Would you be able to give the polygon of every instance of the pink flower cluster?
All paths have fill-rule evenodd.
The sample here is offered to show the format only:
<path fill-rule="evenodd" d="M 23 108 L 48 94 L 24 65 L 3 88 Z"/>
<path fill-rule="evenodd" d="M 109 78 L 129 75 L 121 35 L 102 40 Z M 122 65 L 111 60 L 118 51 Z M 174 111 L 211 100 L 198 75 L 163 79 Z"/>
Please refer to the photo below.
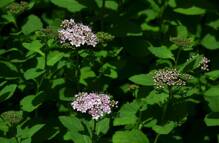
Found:
<path fill-rule="evenodd" d="M 105 94 L 90 93 L 82 92 L 75 95 L 75 99 L 71 104 L 72 108 L 77 111 L 84 113 L 87 113 L 92 116 L 93 119 L 97 120 L 101 117 L 102 117 L 106 114 L 110 114 L 113 107 L 117 106 L 117 101 L 111 100 L 109 95 Z"/>
<path fill-rule="evenodd" d="M 61 25 L 61 27 L 62 29 L 58 31 L 61 44 L 62 43 L 69 43 L 73 46 L 79 47 L 80 46 L 85 44 L 90 45 L 94 47 L 97 45 L 98 41 L 96 36 L 89 27 L 80 23 L 74 23 L 76 22 L 72 19 L 68 20 L 64 20 Z"/>

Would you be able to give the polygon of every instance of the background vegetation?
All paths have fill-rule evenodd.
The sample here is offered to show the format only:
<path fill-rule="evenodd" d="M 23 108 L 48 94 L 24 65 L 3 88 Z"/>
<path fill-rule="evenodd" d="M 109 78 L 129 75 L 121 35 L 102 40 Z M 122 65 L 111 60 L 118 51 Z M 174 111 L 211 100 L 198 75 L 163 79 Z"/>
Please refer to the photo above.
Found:
<path fill-rule="evenodd" d="M 219 73 L 219 31 L 219 1 L 215 0 L 31 0 L 27 1 L 5 0 L 0 0 L 0 107 L 0 143 L 66 143 L 70 142 L 79 143 L 91 143 L 91 138 L 96 138 L 95 142 L 106 143 L 156 143 L 214 143 L 219 142 L 219 87 L 218 83 Z M 114 110 L 112 114 L 98 121 L 94 129 L 91 117 L 74 112 L 70 104 L 75 94 L 80 91 L 93 92 L 103 92 L 112 95 L 115 100 L 119 101 L 118 108 Z M 57 35 L 62 20 L 70 18 L 90 26 L 98 36 L 100 42 L 97 47 L 84 46 L 77 48 L 66 48 L 66 45 L 61 45 Z M 192 78 L 188 80 L 186 86 L 176 87 L 170 92 L 167 87 L 160 91 L 155 88 L 152 78 L 155 70 L 168 67 L 175 68 L 183 73 L 190 74 Z M 210 59 L 209 71 L 201 71 L 200 66 L 201 60 L 204 56 Z M 174 95 L 170 103 L 169 95 Z M 95 134 L 91 133 L 95 129 Z"/>

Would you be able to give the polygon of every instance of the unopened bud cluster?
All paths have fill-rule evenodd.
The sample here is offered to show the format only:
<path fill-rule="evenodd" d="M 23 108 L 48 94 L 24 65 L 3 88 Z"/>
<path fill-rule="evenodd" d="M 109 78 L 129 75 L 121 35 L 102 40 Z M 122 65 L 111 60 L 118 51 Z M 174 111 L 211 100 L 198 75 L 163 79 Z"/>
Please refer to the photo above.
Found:
<path fill-rule="evenodd" d="M 106 114 L 110 114 L 112 110 L 112 108 L 117 106 L 117 101 L 111 100 L 109 95 L 105 94 L 90 93 L 84 92 L 82 92 L 75 95 L 75 99 L 71 104 L 72 108 L 77 111 L 84 113 L 86 113 L 92 116 L 92 120 L 93 119 L 97 120 L 102 117 Z"/>
<path fill-rule="evenodd" d="M 107 46 L 107 43 L 112 41 L 112 40 L 116 37 L 108 33 L 104 32 L 97 32 L 96 35 L 100 44 L 102 44 L 103 47 Z"/>
<path fill-rule="evenodd" d="M 6 121 L 7 121 L 11 124 L 16 124 L 20 122 L 23 118 L 23 113 L 20 111 L 5 111 L 7 112 L 3 112 L 1 115 L 1 118 L 5 120 Z"/>
<path fill-rule="evenodd" d="M 96 36 L 89 27 L 80 23 L 77 23 L 72 19 L 68 20 L 64 20 L 61 24 L 61 27 L 62 29 L 58 31 L 61 44 L 62 43 L 68 43 L 73 46 L 79 47 L 86 44 L 95 47 L 97 45 L 98 41 Z"/>
<path fill-rule="evenodd" d="M 184 81 L 181 77 L 184 77 L 188 78 L 190 77 L 185 74 L 183 74 L 179 73 L 176 69 L 161 69 L 157 71 L 156 70 L 154 77 L 153 76 L 154 83 L 157 89 L 158 88 L 163 88 L 167 85 L 168 86 L 182 86 L 186 85 L 185 79 Z"/>
<path fill-rule="evenodd" d="M 201 66 L 201 70 L 205 71 L 209 71 L 209 65 L 208 65 L 210 61 L 208 58 L 204 57 L 203 58 L 200 64 Z"/>
<path fill-rule="evenodd" d="M 194 43 L 191 42 L 193 41 L 192 38 L 184 38 L 174 37 L 170 37 L 170 41 L 179 46 L 181 46 L 185 47 L 190 46 Z"/>
<path fill-rule="evenodd" d="M 7 10 L 13 14 L 18 14 L 24 12 L 27 8 L 28 10 L 29 5 L 28 7 L 29 4 L 27 2 L 23 1 L 22 1 L 19 3 L 15 2 L 11 3 L 8 7 L 7 5 Z"/>

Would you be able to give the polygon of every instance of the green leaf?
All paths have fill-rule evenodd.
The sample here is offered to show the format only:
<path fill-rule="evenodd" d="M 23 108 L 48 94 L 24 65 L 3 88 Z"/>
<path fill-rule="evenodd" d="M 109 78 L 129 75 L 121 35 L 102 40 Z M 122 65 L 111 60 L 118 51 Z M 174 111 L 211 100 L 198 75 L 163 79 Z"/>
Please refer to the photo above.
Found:
<path fill-rule="evenodd" d="M 97 122 L 96 127 L 96 134 L 99 135 L 102 133 L 102 134 L 106 134 L 109 129 L 110 118 L 109 120 L 109 118 L 105 118 Z"/>
<path fill-rule="evenodd" d="M 5 134 L 8 132 L 9 128 L 6 121 L 4 121 L 1 117 L 0 120 L 0 131 L 1 131 Z M 0 140 L 1 142 L 1 138 Z"/>
<path fill-rule="evenodd" d="M 29 53 L 27 54 L 30 55 L 34 53 L 38 53 L 42 56 L 44 56 L 44 53 L 40 50 L 43 46 L 39 40 L 35 40 L 30 43 L 22 43 L 22 44 L 24 47 L 25 48 L 31 52 Z"/>
<path fill-rule="evenodd" d="M 176 123 L 172 122 L 170 122 L 162 126 L 160 125 L 156 125 L 151 128 L 157 133 L 160 134 L 168 134 L 176 127 Z"/>
<path fill-rule="evenodd" d="M 69 130 L 75 132 L 79 131 L 83 131 L 84 129 L 84 128 L 80 120 L 77 118 L 73 116 L 60 116 L 58 117 L 60 121 L 63 125 L 65 127 Z"/>
<path fill-rule="evenodd" d="M 204 35 L 206 36 L 202 39 L 201 44 L 206 48 L 210 50 L 214 50 L 219 48 L 219 43 L 216 39 L 215 36 L 214 36 L 210 34 L 206 34 L 208 35 Z"/>
<path fill-rule="evenodd" d="M 64 136 L 64 140 L 71 140 L 75 142 L 73 143 L 92 143 L 91 138 L 89 136 L 81 134 L 77 132 L 73 131 L 68 131 Z"/>
<path fill-rule="evenodd" d="M 37 124 L 31 127 L 27 127 L 23 128 L 22 129 L 20 125 L 17 126 L 17 136 L 18 136 L 23 139 L 25 139 L 30 138 L 42 128 L 46 125 L 44 124 Z"/>
<path fill-rule="evenodd" d="M 32 139 L 31 138 L 27 138 L 23 140 L 22 139 L 21 143 L 32 143 Z"/>
<path fill-rule="evenodd" d="M 129 80 L 135 83 L 136 84 L 137 84 L 145 86 L 153 86 L 154 84 L 153 78 L 151 74 L 138 74 L 140 75 L 136 75 L 129 77 Z"/>
<path fill-rule="evenodd" d="M 204 74 L 210 79 L 213 80 L 217 80 L 219 77 L 219 70 L 215 70 L 211 71 Z"/>
<path fill-rule="evenodd" d="M 200 15 L 205 14 L 206 10 L 195 6 L 188 8 L 178 8 L 174 9 L 175 12 L 186 15 Z"/>
<path fill-rule="evenodd" d="M 118 76 L 117 71 L 115 70 L 117 70 L 116 66 L 114 66 L 108 63 L 107 63 L 103 65 L 100 70 L 102 71 L 104 75 L 113 79 L 117 78 Z"/>
<path fill-rule="evenodd" d="M 159 12 L 155 11 L 152 9 L 147 9 L 142 11 L 141 11 L 137 14 L 140 16 L 141 15 L 145 15 L 148 17 L 144 20 L 147 22 L 148 22 L 155 19 L 159 14 Z M 145 22 L 144 24 L 146 24 Z"/>
<path fill-rule="evenodd" d="M 188 36 L 188 32 L 187 27 L 183 25 L 179 25 L 178 27 L 177 25 L 177 37 L 180 38 L 187 38 Z"/>
<path fill-rule="evenodd" d="M 118 117 L 115 118 L 113 124 L 114 126 L 127 125 L 131 124 L 135 124 L 137 120 L 136 114 L 140 107 L 139 103 L 135 101 L 131 103 L 127 103 L 123 105 L 119 111 L 119 113 Z"/>
<path fill-rule="evenodd" d="M 13 14 L 9 13 L 7 14 L 2 15 L 2 18 L 5 19 L 8 23 L 12 23 L 16 25 L 16 18 Z"/>
<path fill-rule="evenodd" d="M 207 126 L 219 126 L 219 113 L 210 113 L 206 115 L 204 120 Z"/>
<path fill-rule="evenodd" d="M 200 67 L 200 64 L 203 58 L 203 56 L 201 55 L 195 55 L 193 56 L 187 60 L 184 64 L 181 65 L 179 71 L 184 72 L 188 72 L 196 69 Z"/>
<path fill-rule="evenodd" d="M 35 125 L 29 129 L 29 134 L 28 132 L 29 136 L 30 137 L 31 137 L 36 133 L 42 128 L 46 125 L 44 124 L 39 124 Z"/>
<path fill-rule="evenodd" d="M 87 85 L 86 79 L 91 78 L 96 76 L 95 72 L 93 71 L 92 70 L 90 67 L 84 67 L 80 69 L 80 83 L 86 85 Z"/>
<path fill-rule="evenodd" d="M 106 1 L 105 6 L 105 7 L 113 10 L 117 10 L 118 8 L 118 3 L 115 1 Z"/>
<path fill-rule="evenodd" d="M 13 2 L 15 0 L 0 0 L 0 8 L 3 8 Z"/>
<path fill-rule="evenodd" d="M 56 88 L 57 86 L 65 84 L 65 79 L 63 78 L 60 78 L 52 80 L 52 83 L 51 88 Z"/>
<path fill-rule="evenodd" d="M 0 137 L 0 142 L 3 143 L 17 143 L 16 138 L 13 138 L 15 137 L 8 139 L 10 138 L 6 138 Z"/>
<path fill-rule="evenodd" d="M 177 7 L 176 6 L 176 1 L 174 0 L 169 0 L 168 3 L 169 6 L 173 8 Z"/>
<path fill-rule="evenodd" d="M 34 79 L 38 77 L 44 73 L 45 71 L 41 69 L 32 68 L 28 69 L 28 70 L 24 72 L 24 78 L 27 80 Z"/>
<path fill-rule="evenodd" d="M 38 17 L 34 15 L 30 15 L 29 17 L 28 15 L 28 19 L 27 21 L 22 27 L 22 31 L 25 35 L 32 34 L 30 33 L 34 32 L 38 30 L 41 30 L 43 27 L 43 25 L 40 19 L 39 17 L 38 19 Z"/>
<path fill-rule="evenodd" d="M 45 57 L 40 56 L 42 57 L 37 57 L 37 64 L 36 68 L 39 69 L 44 69 L 45 67 Z"/>
<path fill-rule="evenodd" d="M 148 2 L 149 4 L 150 2 L 150 6 L 151 6 L 153 10 L 158 11 L 160 11 L 160 8 L 158 4 L 153 0 L 147 0 Z"/>
<path fill-rule="evenodd" d="M 48 66 L 52 66 L 62 59 L 64 55 L 64 53 L 57 51 L 51 51 L 51 53 L 50 51 L 48 55 L 47 64 Z"/>
<path fill-rule="evenodd" d="M 155 56 L 159 58 L 166 59 L 173 59 L 174 61 L 174 56 L 171 51 L 171 50 L 166 47 L 167 46 L 162 46 L 160 47 L 148 47 L 148 50 Z"/>
<path fill-rule="evenodd" d="M 9 84 L 11 85 L 7 85 L 0 90 L 0 102 L 2 102 L 8 99 L 12 96 L 13 96 L 14 93 L 17 87 L 17 85 L 15 84 Z"/>
<path fill-rule="evenodd" d="M 219 19 L 216 20 L 208 23 L 208 27 L 209 26 L 215 29 L 216 30 L 218 30 L 219 28 Z"/>
<path fill-rule="evenodd" d="M 27 112 L 31 112 L 41 105 L 41 103 L 36 100 L 37 96 L 35 95 L 30 95 L 25 97 L 20 101 L 20 105 L 22 110 Z"/>
<path fill-rule="evenodd" d="M 75 0 L 50 0 L 52 3 L 60 7 L 65 8 L 69 11 L 75 13 L 73 12 L 78 12 L 82 10 L 84 7 L 85 9 L 85 6 L 79 3 Z"/>
<path fill-rule="evenodd" d="M 0 61 L 0 70 L 1 68 L 0 77 L 2 78 L 6 78 L 13 79 L 19 77 L 18 71 L 16 66 L 10 62 L 2 61 Z"/>
<path fill-rule="evenodd" d="M 147 103 L 146 104 L 152 105 L 157 104 L 161 104 L 165 102 L 165 100 L 166 102 L 169 96 L 168 94 L 163 92 L 161 93 L 155 90 L 154 90 L 150 92 L 149 95 L 143 100 Z"/>
<path fill-rule="evenodd" d="M 139 130 L 133 129 L 135 130 L 127 131 L 117 131 L 113 136 L 113 143 L 149 143 L 149 141 L 146 135 Z"/>
<path fill-rule="evenodd" d="M 209 104 L 208 104 L 212 111 L 215 112 L 219 112 L 219 86 L 213 86 L 204 93 L 204 98 L 205 96 L 206 102 L 207 100 Z"/>

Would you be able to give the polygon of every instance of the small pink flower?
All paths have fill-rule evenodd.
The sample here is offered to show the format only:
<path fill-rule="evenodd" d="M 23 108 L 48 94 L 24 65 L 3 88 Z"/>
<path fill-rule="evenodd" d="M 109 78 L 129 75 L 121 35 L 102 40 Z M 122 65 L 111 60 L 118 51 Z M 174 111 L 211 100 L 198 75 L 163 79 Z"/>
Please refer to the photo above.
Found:
<path fill-rule="evenodd" d="M 205 71 L 209 71 L 209 65 L 208 65 L 210 61 L 208 58 L 204 57 L 203 58 L 200 64 L 201 64 L 201 70 Z"/>

